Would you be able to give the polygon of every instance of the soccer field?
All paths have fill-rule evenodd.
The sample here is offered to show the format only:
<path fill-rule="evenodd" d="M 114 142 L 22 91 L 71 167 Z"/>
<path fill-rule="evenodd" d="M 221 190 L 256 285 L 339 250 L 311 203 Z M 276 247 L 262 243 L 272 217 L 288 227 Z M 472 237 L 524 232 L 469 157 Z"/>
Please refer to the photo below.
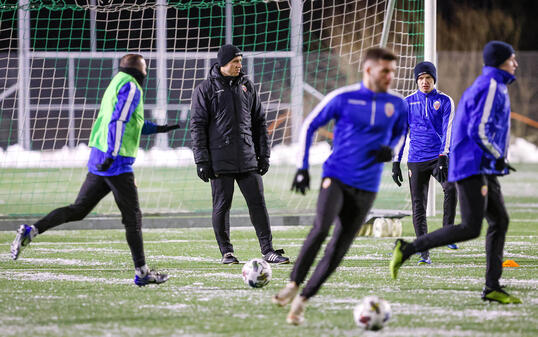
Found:
<path fill-rule="evenodd" d="M 273 280 L 263 289 L 252 289 L 243 284 L 240 265 L 226 266 L 219 264 L 220 256 L 211 228 L 145 229 L 144 235 L 147 260 L 150 267 L 168 272 L 172 278 L 164 285 L 139 288 L 133 284 L 133 268 L 123 230 L 52 230 L 39 237 L 13 262 L 9 255 L 9 246 L 14 237 L 14 231 L 0 231 L 0 326 L 1 336 L 329 336 L 538 336 L 538 238 L 536 228 L 538 178 L 535 164 L 519 165 L 518 172 L 500 179 L 511 219 L 504 258 L 515 260 L 521 267 L 505 268 L 501 282 L 507 285 L 510 292 L 523 300 L 523 305 L 504 305 L 483 303 L 480 297 L 485 271 L 484 237 L 461 244 L 458 251 L 440 248 L 431 251 L 433 265 L 417 267 L 418 255 L 402 267 L 398 281 L 391 281 L 388 268 L 394 238 L 357 238 L 341 266 L 310 302 L 306 312 L 306 323 L 301 327 L 288 326 L 285 321 L 287 310 L 273 305 L 269 300 L 287 281 L 292 265 L 273 266 Z M 384 329 L 377 332 L 362 332 L 353 322 L 352 310 L 362 297 L 371 294 L 385 297 L 391 304 L 394 315 Z M 294 261 L 308 231 L 308 226 L 273 227 L 275 248 L 283 248 Z M 238 258 L 243 262 L 261 255 L 253 227 L 232 228 L 232 238 Z M 403 219 L 404 237 L 411 239 L 414 234 L 410 217 Z M 429 219 L 430 230 L 440 227 L 441 215 Z M 392 198 L 403 198 L 407 189 L 401 188 Z M 390 178 L 384 172 L 384 184 Z M 438 210 L 442 200 L 438 194 Z"/>
<path fill-rule="evenodd" d="M 9 256 L 9 245 L 14 236 L 14 232 L 0 232 L 0 329 L 2 336 L 300 336 L 538 336 L 538 297 L 536 292 L 538 283 L 538 240 L 534 213 L 513 214 L 507 240 L 505 258 L 513 259 L 521 265 L 517 268 L 505 268 L 502 281 L 512 293 L 523 300 L 523 305 L 485 304 L 480 298 L 485 272 L 484 237 L 463 244 L 457 252 L 441 247 L 430 252 L 434 264 L 425 267 L 416 265 L 418 256 L 402 267 L 398 281 L 390 279 L 388 267 L 393 242 L 392 238 L 357 238 L 342 264 L 307 307 L 305 325 L 297 327 L 285 324 L 287 310 L 273 305 L 269 300 L 287 281 L 291 265 L 273 266 L 273 280 L 265 288 L 253 289 L 246 286 L 241 279 L 241 265 L 222 265 L 212 231 L 208 228 L 176 229 L 149 229 L 144 231 L 146 254 L 149 266 L 168 272 L 172 278 L 164 285 L 139 288 L 132 283 L 133 273 L 130 256 L 122 230 L 95 230 L 85 231 L 53 230 L 37 238 L 14 263 Z M 377 332 L 363 332 L 353 323 L 352 310 L 361 298 L 370 294 L 382 296 L 391 303 L 393 316 L 384 329 Z M 308 229 L 304 227 L 274 227 L 275 248 L 284 248 L 291 258 L 295 259 Z M 232 237 L 237 255 L 242 262 L 260 256 L 258 244 L 252 227 L 232 228 Z M 408 217 L 404 222 L 404 236 L 409 238 L 413 235 L 411 222 Z M 440 216 L 430 219 L 431 228 L 440 227 Z"/>

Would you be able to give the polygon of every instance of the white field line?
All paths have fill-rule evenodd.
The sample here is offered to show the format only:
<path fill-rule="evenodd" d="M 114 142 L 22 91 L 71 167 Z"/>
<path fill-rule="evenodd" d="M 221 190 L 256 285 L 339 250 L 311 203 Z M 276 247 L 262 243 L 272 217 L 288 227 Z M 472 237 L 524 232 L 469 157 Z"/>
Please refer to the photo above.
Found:
<path fill-rule="evenodd" d="M 94 266 L 113 265 L 113 263 L 109 263 L 93 261 L 86 261 L 75 259 L 51 258 L 20 258 L 17 263 L 30 264 L 43 265 L 47 264 L 60 265 L 83 266 Z"/>
<path fill-rule="evenodd" d="M 109 248 L 94 248 L 90 247 L 78 248 L 52 248 L 34 247 L 34 243 L 31 247 L 31 249 L 39 252 L 54 253 L 73 253 L 82 252 L 86 253 L 91 252 L 101 253 L 116 254 L 122 253 L 126 250 L 113 249 Z"/>
<path fill-rule="evenodd" d="M 219 259 L 213 258 L 196 257 L 190 256 L 166 256 L 160 255 L 162 256 L 151 256 L 151 260 L 168 261 L 172 260 L 173 261 L 184 261 L 199 262 L 203 262 L 220 263 Z"/>
<path fill-rule="evenodd" d="M 65 274 L 61 274 L 46 272 L 36 272 L 16 271 L 18 272 L 10 271 L 4 271 L 0 274 L 0 278 L 11 280 L 28 281 L 36 281 L 43 282 L 56 281 L 79 282 L 101 283 L 112 284 L 116 285 L 119 284 L 131 284 L 133 281 L 130 279 L 108 278 L 95 277 L 91 277 L 76 275 Z"/>

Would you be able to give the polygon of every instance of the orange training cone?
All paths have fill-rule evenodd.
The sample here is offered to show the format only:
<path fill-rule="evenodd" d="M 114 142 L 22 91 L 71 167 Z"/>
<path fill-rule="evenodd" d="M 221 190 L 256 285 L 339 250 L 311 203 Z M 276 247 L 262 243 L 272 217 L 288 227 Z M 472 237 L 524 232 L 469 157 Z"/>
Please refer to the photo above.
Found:
<path fill-rule="evenodd" d="M 507 260 L 503 262 L 502 266 L 505 267 L 519 267 L 520 265 L 513 260 Z"/>

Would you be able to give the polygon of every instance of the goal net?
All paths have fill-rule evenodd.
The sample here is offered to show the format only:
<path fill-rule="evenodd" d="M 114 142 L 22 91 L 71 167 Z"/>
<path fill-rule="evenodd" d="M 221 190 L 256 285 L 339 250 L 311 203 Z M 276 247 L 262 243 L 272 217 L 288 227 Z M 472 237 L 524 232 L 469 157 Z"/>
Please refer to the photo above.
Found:
<path fill-rule="evenodd" d="M 302 120 L 325 95 L 336 88 L 361 80 L 361 60 L 367 48 L 380 45 L 382 41 L 399 55 L 395 89 L 405 95 L 415 90 L 412 69 L 423 56 L 423 0 L 377 0 L 199 1 L 79 0 L 71 2 L 36 0 L 24 0 L 0 6 L 0 219 L 11 221 L 21 218 L 40 217 L 53 209 L 73 202 L 87 173 L 88 141 L 92 125 L 97 115 L 101 98 L 112 76 L 117 72 L 119 59 L 126 53 L 141 53 L 148 62 L 148 78 L 145 85 L 145 117 L 157 123 L 180 123 L 182 128 L 166 135 L 142 137 L 141 148 L 134 168 L 141 206 L 145 215 L 165 216 L 178 214 L 203 216 L 212 210 L 210 186 L 197 178 L 188 127 L 192 91 L 207 75 L 220 45 L 231 42 L 243 51 L 244 71 L 255 84 L 263 103 L 272 148 L 271 167 L 264 179 L 266 201 L 270 214 L 311 213 L 315 207 L 322 163 L 330 153 L 332 138 L 332 124 L 318 131 L 311 153 L 312 191 L 305 196 L 292 194 L 289 189 L 295 172 L 297 135 Z M 375 208 L 409 209 L 408 190 L 395 186 L 386 167 Z M 89 216 L 119 215 L 112 197 L 108 195 Z M 247 213 L 246 203 L 237 188 L 231 213 Z M 385 20 L 389 3 L 394 4 L 390 22 Z"/>

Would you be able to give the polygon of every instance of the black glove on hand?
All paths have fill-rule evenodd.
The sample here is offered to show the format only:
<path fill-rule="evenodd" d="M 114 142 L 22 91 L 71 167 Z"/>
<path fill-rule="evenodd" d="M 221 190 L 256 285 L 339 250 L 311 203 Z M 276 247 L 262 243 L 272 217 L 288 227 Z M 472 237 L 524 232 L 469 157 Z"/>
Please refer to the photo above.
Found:
<path fill-rule="evenodd" d="M 506 167 L 510 171 L 518 171 L 508 163 L 504 157 L 501 157 L 497 159 L 495 163 L 495 169 L 499 171 L 503 171 Z"/>
<path fill-rule="evenodd" d="M 258 173 L 263 176 L 263 175 L 267 173 L 270 166 L 269 162 L 267 158 L 260 158 L 258 161 Z"/>
<path fill-rule="evenodd" d="M 110 167 L 114 161 L 114 159 L 112 158 L 106 158 L 102 163 L 97 165 L 97 170 L 103 172 L 103 171 L 107 171 Z"/>
<path fill-rule="evenodd" d="M 372 153 L 375 157 L 375 161 L 378 162 L 386 162 L 391 161 L 393 156 L 393 152 L 391 148 L 389 146 L 385 146 L 383 145 L 377 150 L 372 151 Z"/>
<path fill-rule="evenodd" d="M 307 169 L 298 169 L 292 183 L 291 190 L 297 192 L 301 192 L 304 196 L 305 194 L 305 190 L 310 189 L 309 184 L 309 173 Z"/>
<path fill-rule="evenodd" d="M 215 177 L 212 169 L 208 162 L 202 162 L 197 164 L 197 173 L 200 179 L 204 181 L 205 182 L 209 182 L 209 179 L 214 179 Z"/>
<path fill-rule="evenodd" d="M 440 183 L 443 183 L 447 181 L 448 177 L 448 157 L 445 155 L 439 155 L 437 165 L 438 176 Z"/>
<path fill-rule="evenodd" d="M 181 128 L 181 126 L 178 122 L 178 124 L 170 125 L 157 125 L 156 128 L 156 132 L 159 133 L 164 133 L 177 129 Z"/>
<path fill-rule="evenodd" d="M 403 178 L 400 166 L 400 162 L 393 162 L 392 171 L 392 177 L 395 183 L 399 186 L 401 186 L 402 181 L 403 183 Z"/>

